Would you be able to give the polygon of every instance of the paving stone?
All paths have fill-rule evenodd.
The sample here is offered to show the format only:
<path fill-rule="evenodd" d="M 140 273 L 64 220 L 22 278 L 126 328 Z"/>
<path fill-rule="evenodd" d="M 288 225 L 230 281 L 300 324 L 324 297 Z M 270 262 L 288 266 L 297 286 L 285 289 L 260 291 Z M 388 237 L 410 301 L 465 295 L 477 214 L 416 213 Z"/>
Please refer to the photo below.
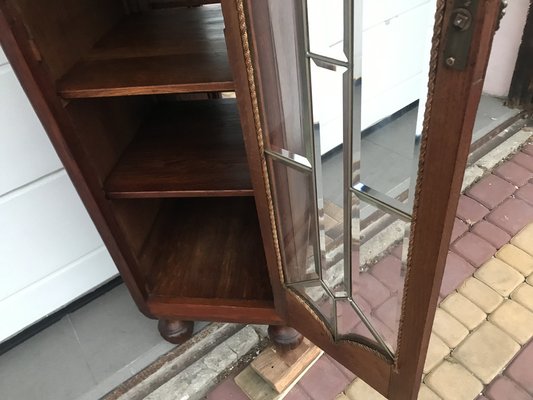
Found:
<path fill-rule="evenodd" d="M 494 380 L 486 392 L 489 399 L 494 400 L 533 400 L 533 399 L 527 392 L 514 382 L 505 376 L 501 376 Z"/>
<path fill-rule="evenodd" d="M 353 372 L 349 370 L 341 364 L 328 355 L 325 355 L 338 370 L 339 370 L 351 381 L 356 378 L 354 373 Z"/>
<path fill-rule="evenodd" d="M 465 281 L 458 289 L 459 292 L 475 304 L 486 313 L 492 313 L 503 301 L 503 297 L 484 283 L 473 277 L 471 277 Z"/>
<path fill-rule="evenodd" d="M 251 326 L 247 325 L 242 329 L 234 335 L 225 341 L 225 344 L 232 350 L 236 353 L 239 358 L 243 357 L 247 353 L 257 344 L 259 343 L 259 337 L 256 331 Z"/>
<path fill-rule="evenodd" d="M 445 311 L 439 308 L 437 308 L 433 325 L 433 332 L 440 337 L 449 348 L 455 348 L 469 333 L 468 329 L 453 317 Z"/>
<path fill-rule="evenodd" d="M 531 183 L 530 183 L 525 185 L 516 191 L 516 197 L 523 200 L 531 205 L 533 205 L 533 184 Z"/>
<path fill-rule="evenodd" d="M 525 153 L 519 152 L 509 160 L 516 163 L 533 172 L 533 156 L 529 155 Z"/>
<path fill-rule="evenodd" d="M 483 387 L 482 383 L 465 368 L 458 363 L 453 363 L 449 361 L 445 361 L 426 377 L 425 382 L 428 386 L 431 389 L 444 400 L 472 400 L 482 391 Z"/>
<path fill-rule="evenodd" d="M 521 283 L 523 282 L 524 278 L 520 273 L 499 259 L 492 258 L 474 273 L 474 276 L 486 284 L 504 297 L 508 297 L 513 290 Z"/>
<path fill-rule="evenodd" d="M 494 246 L 498 249 L 502 246 L 510 241 L 511 237 L 509 234 L 490 222 L 483 220 L 473 226 L 472 231 L 474 233 L 488 242 Z"/>
<path fill-rule="evenodd" d="M 516 301 L 528 309 L 533 313 L 533 286 L 529 285 L 530 284 L 523 283 L 516 289 L 515 289 L 511 295 L 512 300 Z"/>
<path fill-rule="evenodd" d="M 487 385 L 503 369 L 520 349 L 520 345 L 503 331 L 489 322 L 485 322 L 475 331 L 470 335 L 452 352 L 452 356 L 455 358 L 483 382 Z"/>
<path fill-rule="evenodd" d="M 533 395 L 533 342 L 530 342 L 527 346 L 526 345 L 505 371 L 504 374 L 512 379 L 528 392 Z"/>
<path fill-rule="evenodd" d="M 521 150 L 522 152 L 530 155 L 533 156 L 533 144 L 526 144 Z"/>
<path fill-rule="evenodd" d="M 329 358 L 322 356 L 309 370 L 300 381 L 299 384 L 310 397 L 315 400 L 332 399 L 338 394 L 349 384 L 350 380 L 340 371 L 334 365 Z"/>
<path fill-rule="evenodd" d="M 304 390 L 298 383 L 297 385 L 296 385 L 292 388 L 284 399 L 285 400 L 313 400 Z M 226 400 L 225 398 L 221 398 L 219 399 L 215 399 L 218 400 Z"/>
<path fill-rule="evenodd" d="M 464 296 L 458 293 L 454 293 L 446 298 L 441 304 L 441 307 L 470 330 L 472 330 L 476 327 L 483 321 L 486 319 L 486 314 L 477 306 Z"/>
<path fill-rule="evenodd" d="M 435 367 L 450 353 L 450 349 L 436 334 L 432 333 L 431 335 L 423 371 L 425 375 L 428 373 Z"/>
<path fill-rule="evenodd" d="M 533 336 L 533 313 L 523 306 L 516 302 L 511 300 L 506 300 L 496 311 L 489 316 L 489 320 L 501 329 L 506 332 L 519 343 L 523 345 Z"/>
<path fill-rule="evenodd" d="M 454 224 L 451 236 L 450 243 L 452 243 L 461 236 L 467 231 L 468 231 L 468 225 L 460 219 L 455 217 Z"/>
<path fill-rule="evenodd" d="M 533 176 L 533 172 L 528 170 L 520 165 L 510 161 L 507 161 L 494 170 L 494 174 L 519 187 L 525 185 Z"/>
<path fill-rule="evenodd" d="M 529 254 L 533 256 L 533 224 L 530 224 L 520 231 L 516 236 L 511 239 L 511 243 Z"/>
<path fill-rule="evenodd" d="M 458 240 L 451 246 L 452 250 L 461 256 L 473 266 L 478 267 L 492 257 L 496 251 L 495 247 L 485 240 L 474 234 L 469 232 L 464 235 L 463 237 Z"/>
<path fill-rule="evenodd" d="M 394 332 L 398 332 L 401 308 L 402 296 L 396 295 L 391 297 L 374 311 L 374 316 L 376 317 Z"/>
<path fill-rule="evenodd" d="M 441 297 L 446 297 L 453 291 L 466 279 L 474 274 L 474 267 L 461 257 L 453 252 L 448 252 L 444 273 L 443 280 L 441 284 L 440 293 Z"/>
<path fill-rule="evenodd" d="M 424 384 L 422 384 L 420 388 L 418 396 L 418 400 L 440 400 L 442 399 Z"/>
<path fill-rule="evenodd" d="M 376 307 L 380 305 L 390 297 L 390 291 L 377 279 L 373 275 L 369 273 L 360 273 L 354 283 L 355 288 L 355 292 L 364 298 L 372 307 Z"/>
<path fill-rule="evenodd" d="M 335 397 L 335 400 L 350 400 L 348 396 L 345 395 L 347 394 L 341 393 L 339 394 Z"/>
<path fill-rule="evenodd" d="M 528 284 L 533 286 L 533 274 L 529 276 L 526 281 Z"/>
<path fill-rule="evenodd" d="M 360 379 L 355 379 L 349 386 L 346 390 L 345 393 L 350 400 L 359 400 L 363 399 L 368 400 L 386 400 L 386 398 L 376 391 L 362 380 Z"/>
<path fill-rule="evenodd" d="M 402 276 L 402 265 L 401 261 L 397 258 L 391 255 L 389 255 L 381 260 L 372 267 L 370 271 L 372 275 L 376 277 L 379 281 L 387 286 L 392 293 L 399 292 L 403 290 L 404 282 L 404 276 Z"/>
<path fill-rule="evenodd" d="M 496 254 L 495 257 L 503 261 L 507 264 L 514 268 L 523 275 L 527 277 L 533 272 L 533 257 L 519 248 L 511 244 L 507 244 L 500 249 Z"/>
<path fill-rule="evenodd" d="M 228 378 L 207 395 L 206 400 L 248 400 L 248 398 L 240 388 L 236 384 L 232 378 Z"/>
<path fill-rule="evenodd" d="M 515 192 L 516 189 L 514 185 L 495 175 L 489 174 L 474 185 L 468 190 L 467 195 L 480 203 L 489 209 L 492 209 L 502 202 L 508 197 Z"/>
<path fill-rule="evenodd" d="M 529 156 L 533 156 L 533 144 L 531 143 L 527 144 L 522 148 L 522 153 L 525 153 L 531 155 Z"/>
<path fill-rule="evenodd" d="M 512 235 L 514 235 L 522 229 L 527 224 L 533 220 L 533 207 L 522 200 L 514 198 L 509 198 L 491 212 L 486 218 L 488 221 L 493 223 L 507 232 Z"/>
<path fill-rule="evenodd" d="M 460 197 L 456 214 L 459 218 L 467 223 L 467 224 L 472 225 L 480 220 L 489 213 L 489 210 L 478 202 L 467 196 L 461 195 Z"/>

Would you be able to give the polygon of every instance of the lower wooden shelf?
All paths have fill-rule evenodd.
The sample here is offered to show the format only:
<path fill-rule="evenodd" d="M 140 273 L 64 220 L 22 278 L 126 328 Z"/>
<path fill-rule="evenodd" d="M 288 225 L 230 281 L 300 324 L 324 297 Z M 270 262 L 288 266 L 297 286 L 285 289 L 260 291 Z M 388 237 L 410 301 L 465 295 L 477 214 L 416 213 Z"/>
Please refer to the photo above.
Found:
<path fill-rule="evenodd" d="M 182 198 L 165 200 L 142 250 L 139 261 L 146 273 L 146 282 L 148 293 L 148 308 L 155 316 L 173 318 L 270 323 L 282 322 L 274 310 L 273 298 L 254 201 L 252 197 L 222 197 L 218 198 Z"/>

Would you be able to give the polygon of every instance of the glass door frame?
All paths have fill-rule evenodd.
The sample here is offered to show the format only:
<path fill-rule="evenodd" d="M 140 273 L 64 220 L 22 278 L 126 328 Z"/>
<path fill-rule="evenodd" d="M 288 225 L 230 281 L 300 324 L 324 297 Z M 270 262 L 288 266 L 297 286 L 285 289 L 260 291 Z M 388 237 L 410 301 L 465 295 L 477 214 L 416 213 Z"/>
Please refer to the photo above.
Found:
<path fill-rule="evenodd" d="M 443 57 L 445 40 L 455 0 L 438 0 L 432 51 L 428 99 L 424 121 L 424 129 L 412 221 L 407 277 L 403 302 L 397 354 L 393 360 L 365 344 L 347 340 L 335 341 L 329 329 L 308 304 L 284 284 L 279 234 L 272 197 L 273 190 L 268 172 L 264 144 L 270 128 L 263 117 L 268 113 L 279 113 L 275 106 L 266 107 L 263 98 L 266 92 L 276 92 L 277 78 L 272 57 L 264 56 L 273 53 L 267 2 L 254 0 L 222 0 L 227 30 L 239 28 L 242 49 L 229 49 L 230 59 L 244 67 L 247 73 L 235 77 L 236 89 L 240 94 L 240 112 L 245 113 L 251 129 L 255 130 L 258 157 L 263 178 L 264 190 L 259 190 L 255 201 L 268 207 L 259 210 L 263 235 L 270 230 L 271 237 L 263 238 L 271 244 L 269 262 L 269 271 L 276 299 L 276 309 L 285 322 L 299 331 L 337 360 L 389 399 L 416 399 L 420 383 L 447 255 L 449 242 L 466 164 L 474 122 L 499 10 L 499 0 L 480 0 L 473 21 L 473 34 L 467 66 L 464 70 L 452 69 L 445 65 Z M 244 99 L 245 91 L 251 95 Z"/>

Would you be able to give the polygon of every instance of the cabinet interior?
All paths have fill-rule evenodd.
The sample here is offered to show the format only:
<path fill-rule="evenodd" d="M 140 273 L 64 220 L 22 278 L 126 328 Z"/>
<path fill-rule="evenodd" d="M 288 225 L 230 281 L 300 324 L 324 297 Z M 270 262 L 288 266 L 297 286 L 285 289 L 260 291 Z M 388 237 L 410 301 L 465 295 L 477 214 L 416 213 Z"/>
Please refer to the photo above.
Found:
<path fill-rule="evenodd" d="M 170 1 L 89 0 L 36 2 L 28 0 L 8 0 L 20 15 L 44 67 L 54 85 L 72 128 L 69 141 L 79 146 L 92 174 L 84 179 L 98 182 L 98 188 L 104 193 L 123 244 L 122 253 L 128 252 L 135 265 L 127 266 L 142 278 L 145 300 L 154 316 L 231 320 L 238 318 L 229 314 L 240 307 L 268 310 L 274 315 L 273 296 L 268 274 L 237 101 L 233 96 L 221 93 L 235 91 L 232 68 L 227 54 L 221 5 L 211 1 Z"/>

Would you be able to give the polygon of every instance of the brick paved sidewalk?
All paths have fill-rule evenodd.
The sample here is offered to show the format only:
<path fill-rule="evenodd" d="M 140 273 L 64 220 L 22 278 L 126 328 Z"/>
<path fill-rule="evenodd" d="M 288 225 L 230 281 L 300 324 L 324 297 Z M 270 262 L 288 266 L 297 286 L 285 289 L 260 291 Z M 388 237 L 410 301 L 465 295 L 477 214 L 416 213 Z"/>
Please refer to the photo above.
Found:
<path fill-rule="evenodd" d="M 419 399 L 472 400 L 483 392 L 486 398 L 494 400 L 533 400 L 533 315 L 533 224 L 526 226 L 533 221 L 533 145 L 529 144 L 471 187 L 460 199 L 440 294 L 442 299 L 435 319 L 432 336 L 424 370 L 425 376 Z M 357 378 L 343 367 L 327 356 L 323 356 L 308 372 L 286 398 L 290 400 L 326 400 L 331 399 L 370 400 L 383 398 Z M 211 400 L 247 399 L 231 379 L 227 379 L 207 396 Z M 379 262 L 395 264 L 394 253 Z"/>

